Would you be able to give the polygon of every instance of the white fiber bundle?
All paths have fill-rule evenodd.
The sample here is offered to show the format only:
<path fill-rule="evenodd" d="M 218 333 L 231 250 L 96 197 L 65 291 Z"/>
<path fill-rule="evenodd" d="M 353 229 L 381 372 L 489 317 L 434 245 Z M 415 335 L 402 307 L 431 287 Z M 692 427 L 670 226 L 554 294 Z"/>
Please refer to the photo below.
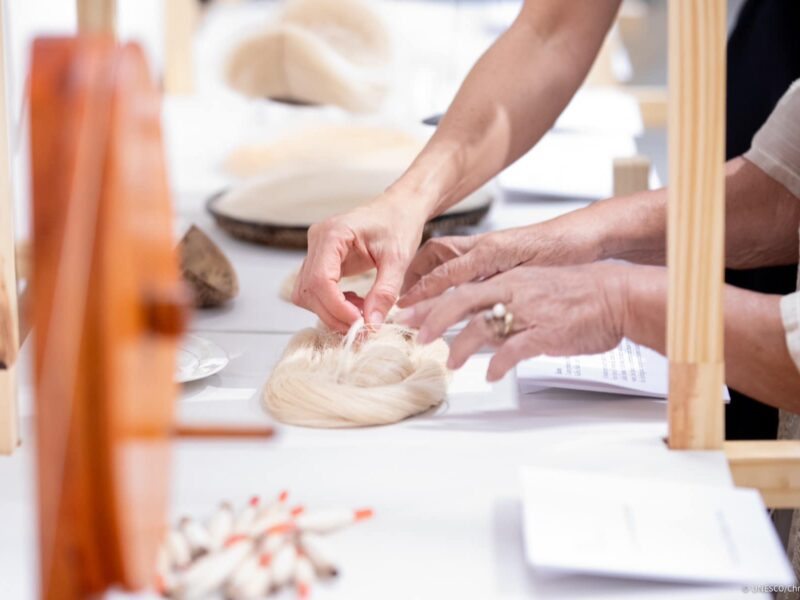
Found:
<path fill-rule="evenodd" d="M 351 111 L 373 111 L 378 108 L 388 90 L 387 70 L 391 59 L 390 33 L 369 2 L 362 0 L 288 0 L 281 18 L 260 33 L 244 40 L 231 52 L 227 67 L 227 81 L 232 88 L 248 96 L 298 101 L 315 104 L 332 104 Z"/>
<path fill-rule="evenodd" d="M 305 329 L 293 337 L 267 383 L 263 399 L 266 409 L 278 420 L 288 424 L 324 428 L 351 427 L 394 423 L 439 405 L 446 395 L 448 374 L 445 365 L 449 349 L 442 339 L 423 347 L 415 342 L 415 332 L 399 325 L 389 323 L 356 339 L 364 321 L 351 328 L 347 336 L 317 328 Z"/>

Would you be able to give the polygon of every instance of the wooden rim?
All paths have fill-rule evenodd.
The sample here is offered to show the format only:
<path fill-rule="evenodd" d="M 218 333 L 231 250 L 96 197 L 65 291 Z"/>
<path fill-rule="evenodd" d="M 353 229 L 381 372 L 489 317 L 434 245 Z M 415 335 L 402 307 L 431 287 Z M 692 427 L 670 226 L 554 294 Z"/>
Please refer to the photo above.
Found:
<path fill-rule="evenodd" d="M 250 221 L 229 216 L 219 210 L 216 205 L 230 190 L 225 188 L 209 197 L 205 205 L 207 212 L 212 216 L 219 227 L 235 238 L 250 242 L 268 246 L 290 249 L 307 249 L 307 233 L 310 225 L 298 226 L 279 225 L 267 222 Z M 426 223 L 423 230 L 423 240 L 435 234 L 455 233 L 459 228 L 479 225 L 491 208 L 493 199 L 486 204 L 471 210 L 452 212 L 435 217 Z"/>

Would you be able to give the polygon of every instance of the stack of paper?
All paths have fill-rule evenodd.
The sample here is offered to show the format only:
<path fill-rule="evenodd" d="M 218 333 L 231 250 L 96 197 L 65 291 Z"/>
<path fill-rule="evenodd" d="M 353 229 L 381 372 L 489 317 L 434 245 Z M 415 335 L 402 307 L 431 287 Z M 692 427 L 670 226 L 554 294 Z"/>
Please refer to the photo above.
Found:
<path fill-rule="evenodd" d="M 561 357 L 541 356 L 523 361 L 517 366 L 517 374 L 522 394 L 549 387 L 666 398 L 668 389 L 668 360 L 662 355 L 625 338 L 617 348 L 601 354 Z M 727 388 L 720 391 L 723 398 L 729 400 Z"/>
<path fill-rule="evenodd" d="M 615 476 L 595 473 L 527 467 L 522 472 L 524 522 L 527 562 L 540 572 L 578 573 L 651 580 L 747 585 L 794 585 L 794 575 L 758 492 L 747 489 Z"/>

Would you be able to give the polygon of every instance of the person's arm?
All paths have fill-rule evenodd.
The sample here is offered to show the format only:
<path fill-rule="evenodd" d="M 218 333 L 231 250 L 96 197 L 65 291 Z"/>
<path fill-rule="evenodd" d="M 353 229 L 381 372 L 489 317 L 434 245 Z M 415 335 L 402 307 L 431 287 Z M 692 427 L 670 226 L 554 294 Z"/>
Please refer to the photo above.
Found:
<path fill-rule="evenodd" d="M 476 189 L 531 148 L 552 126 L 587 74 L 619 7 L 620 0 L 572 0 L 568 2 L 548 0 L 527 0 L 514 23 L 475 64 L 429 142 L 407 171 L 390 189 L 421 199 L 428 218 L 438 214 Z"/>
<path fill-rule="evenodd" d="M 725 232 L 726 246 L 725 251 L 726 267 L 740 269 L 791 264 L 798 261 L 798 227 L 800 223 L 800 200 L 781 184 L 744 158 L 739 157 L 726 163 L 725 191 L 726 207 Z M 620 258 L 643 264 L 665 264 L 666 247 L 667 189 L 653 191 L 599 203 L 595 207 L 602 216 L 587 214 L 583 218 L 599 218 L 608 225 L 601 235 L 601 258 Z"/>
<path fill-rule="evenodd" d="M 363 313 L 368 323 L 380 323 L 398 297 L 404 274 L 418 246 L 425 221 L 467 195 L 525 152 L 548 130 L 585 77 L 614 18 L 621 0 L 527 0 L 514 24 L 488 49 L 471 71 L 430 141 L 403 176 L 379 197 L 364 207 L 313 226 L 309 232 L 308 254 L 296 282 L 292 298 L 295 303 L 318 314 L 327 325 L 341 331 L 358 318 L 360 310 L 343 295 L 336 284 L 341 277 L 376 267 L 378 272 L 375 285 L 363 302 Z"/>
<path fill-rule="evenodd" d="M 455 285 L 493 275 L 520 265 L 567 265 L 614 258 L 642 264 L 664 265 L 666 255 L 667 190 L 664 188 L 596 202 L 586 207 L 539 224 L 466 238 L 450 237 L 434 239 L 421 249 L 409 266 L 400 305 L 405 306 L 432 297 Z M 732 269 L 791 264 L 798 261 L 798 227 L 800 223 L 800 200 L 783 185 L 744 158 L 739 157 L 728 162 L 726 168 L 726 265 Z"/>
<path fill-rule="evenodd" d="M 791 356 L 787 343 L 786 332 L 781 315 L 781 296 L 756 293 L 726 285 L 724 299 L 726 383 L 735 389 L 764 403 L 796 413 L 800 413 L 800 371 Z M 629 272 L 626 288 L 627 298 L 623 329 L 624 335 L 636 342 L 665 353 L 667 285 L 667 274 L 664 269 L 652 267 L 640 267 Z"/>

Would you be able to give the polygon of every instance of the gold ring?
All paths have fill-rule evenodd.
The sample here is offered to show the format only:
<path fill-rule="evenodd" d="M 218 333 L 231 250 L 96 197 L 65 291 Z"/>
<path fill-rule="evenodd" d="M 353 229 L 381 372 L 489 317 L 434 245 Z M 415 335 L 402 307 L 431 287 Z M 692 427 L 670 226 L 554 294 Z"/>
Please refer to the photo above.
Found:
<path fill-rule="evenodd" d="M 504 303 L 496 303 L 492 308 L 485 311 L 484 316 L 485 321 L 492 326 L 496 338 L 501 339 L 506 338 L 511 332 L 513 324 L 513 313 L 509 311 Z"/>

